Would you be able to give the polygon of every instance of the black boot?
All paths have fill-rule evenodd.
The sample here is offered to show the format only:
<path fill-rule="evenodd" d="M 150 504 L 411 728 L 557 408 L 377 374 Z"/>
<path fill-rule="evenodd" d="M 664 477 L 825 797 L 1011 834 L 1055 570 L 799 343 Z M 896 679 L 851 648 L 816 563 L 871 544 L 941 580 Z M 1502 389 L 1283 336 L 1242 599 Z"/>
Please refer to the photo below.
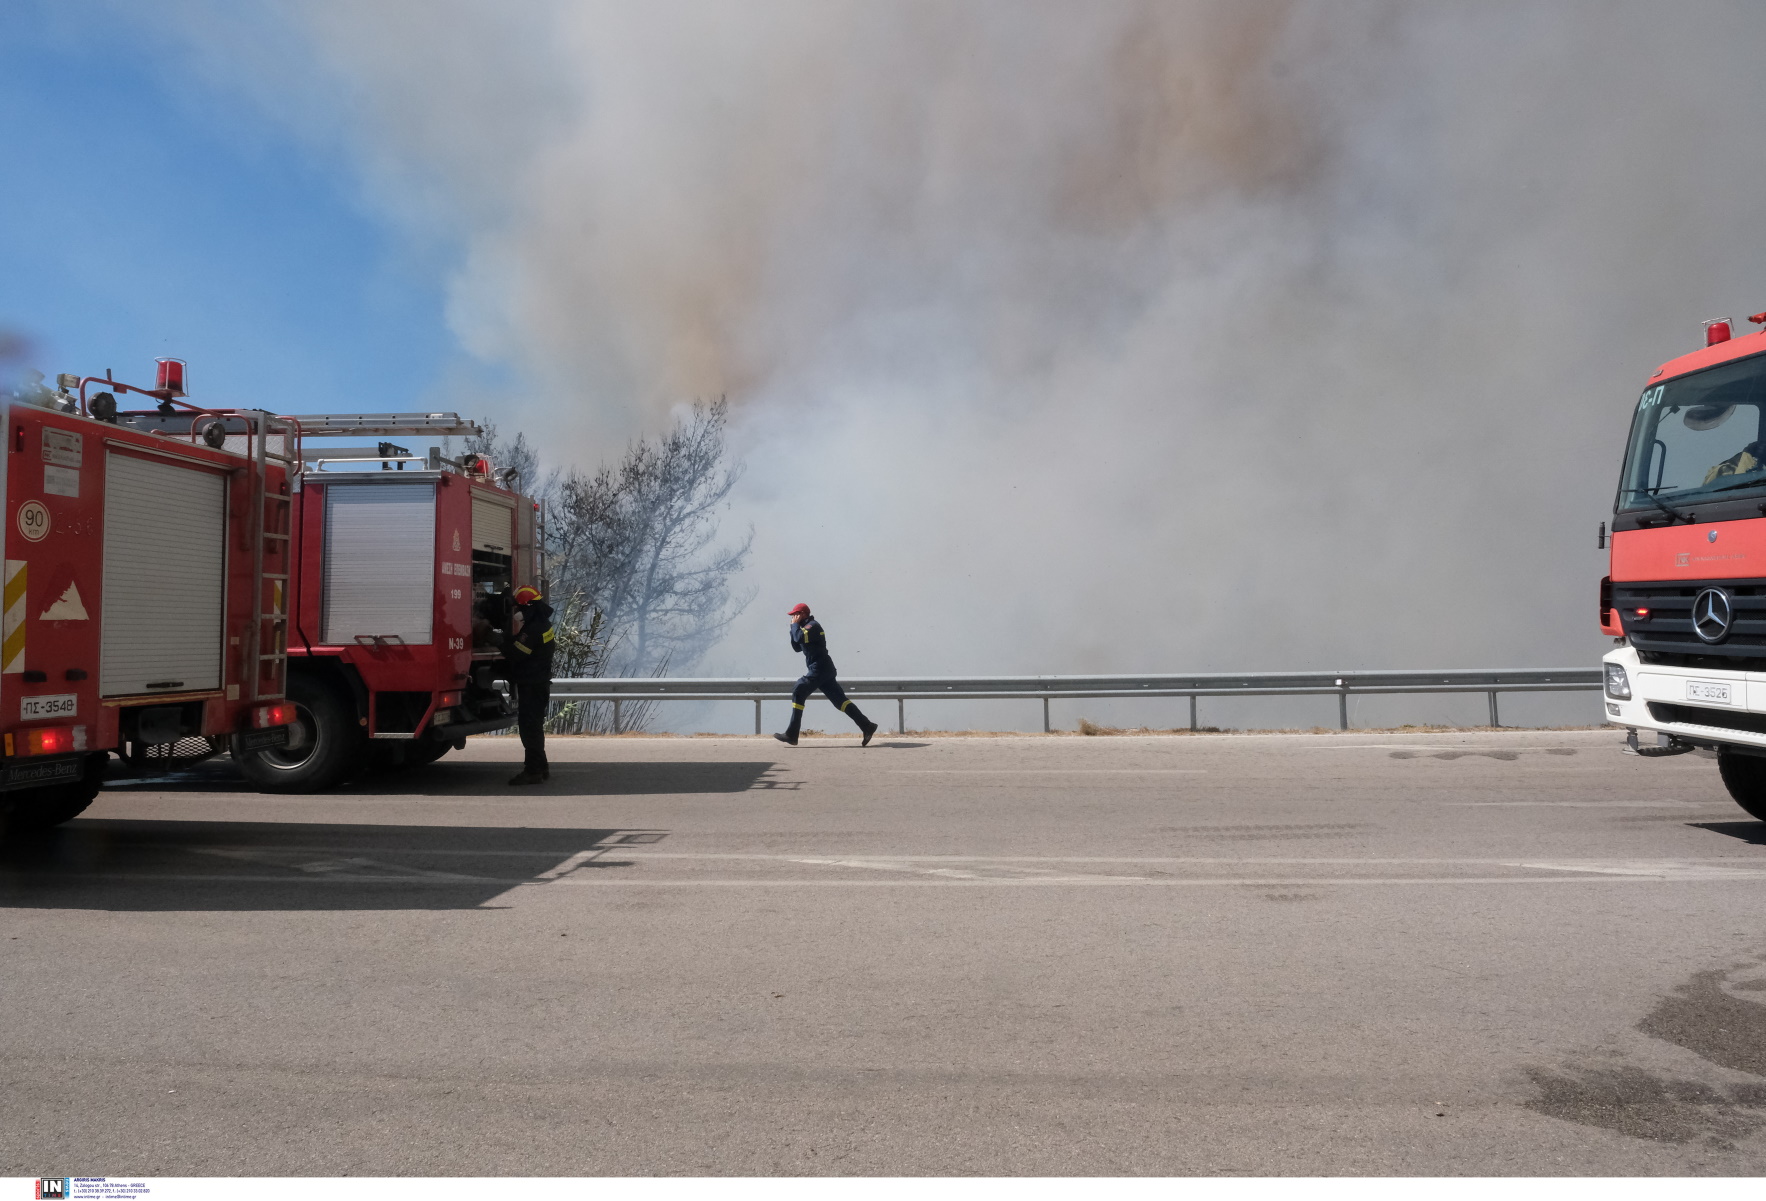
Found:
<path fill-rule="evenodd" d="M 786 733 L 775 733 L 774 737 L 780 741 L 793 746 L 798 744 L 803 713 L 803 709 L 801 705 L 794 704 L 790 721 Z"/>
<path fill-rule="evenodd" d="M 877 723 L 869 721 L 856 705 L 848 702 L 844 708 L 847 713 L 856 723 L 863 735 L 861 746 L 867 746 L 880 727 Z"/>

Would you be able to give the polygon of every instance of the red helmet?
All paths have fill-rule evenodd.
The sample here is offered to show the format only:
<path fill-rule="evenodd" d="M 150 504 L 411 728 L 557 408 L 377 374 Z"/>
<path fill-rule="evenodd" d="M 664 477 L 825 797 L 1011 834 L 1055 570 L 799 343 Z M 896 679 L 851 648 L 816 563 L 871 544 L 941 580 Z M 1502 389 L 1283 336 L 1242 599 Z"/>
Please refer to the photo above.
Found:
<path fill-rule="evenodd" d="M 806 614 L 810 613 L 809 605 L 802 603 L 798 603 L 788 612 L 788 616 L 796 616 L 800 614 Z"/>
<path fill-rule="evenodd" d="M 538 589 L 530 585 L 523 585 L 514 592 L 514 603 L 518 605 L 525 605 L 541 599 L 541 594 Z"/>

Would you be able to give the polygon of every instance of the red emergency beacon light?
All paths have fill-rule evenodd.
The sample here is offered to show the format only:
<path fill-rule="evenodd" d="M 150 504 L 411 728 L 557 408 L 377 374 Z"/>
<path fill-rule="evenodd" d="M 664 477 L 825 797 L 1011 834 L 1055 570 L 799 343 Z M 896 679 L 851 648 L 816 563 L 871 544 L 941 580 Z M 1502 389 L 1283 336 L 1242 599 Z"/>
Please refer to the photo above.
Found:
<path fill-rule="evenodd" d="M 156 360 L 157 367 L 155 391 L 168 396 L 186 396 L 186 364 L 184 360 L 173 358 L 161 358 Z"/>
<path fill-rule="evenodd" d="M 1707 346 L 1717 345 L 1729 341 L 1732 336 L 1732 328 L 1730 318 L 1715 320 L 1704 322 Z"/>

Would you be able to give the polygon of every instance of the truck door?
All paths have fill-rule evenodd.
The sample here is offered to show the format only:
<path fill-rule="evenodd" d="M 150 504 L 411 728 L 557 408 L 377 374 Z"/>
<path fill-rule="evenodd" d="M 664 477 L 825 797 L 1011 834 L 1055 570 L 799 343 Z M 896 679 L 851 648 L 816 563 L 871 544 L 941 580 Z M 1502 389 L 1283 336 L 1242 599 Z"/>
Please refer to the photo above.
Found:
<path fill-rule="evenodd" d="M 474 489 L 472 493 L 472 569 L 475 592 L 486 590 L 500 594 L 507 594 L 513 591 L 514 511 L 513 504 L 503 498 Z"/>
<path fill-rule="evenodd" d="M 435 537 L 436 485 L 431 481 L 404 483 L 330 483 L 326 484 L 325 541 L 321 639 L 328 645 L 351 645 L 360 636 L 395 638 L 410 646 L 432 643 L 436 584 Z"/>
<path fill-rule="evenodd" d="M 100 663 L 101 695 L 108 697 L 170 692 L 212 691 L 221 688 L 226 536 L 226 478 L 221 472 L 112 451 L 106 462 L 102 625 Z"/>

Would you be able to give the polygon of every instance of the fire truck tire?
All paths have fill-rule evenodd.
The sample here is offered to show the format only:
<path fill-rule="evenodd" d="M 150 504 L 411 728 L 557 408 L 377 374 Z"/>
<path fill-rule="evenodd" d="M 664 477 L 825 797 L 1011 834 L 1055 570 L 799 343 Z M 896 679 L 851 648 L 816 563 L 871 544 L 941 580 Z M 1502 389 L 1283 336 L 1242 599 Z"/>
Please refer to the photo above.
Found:
<path fill-rule="evenodd" d="M 288 698 L 296 704 L 297 720 L 291 747 L 265 751 L 233 752 L 241 771 L 260 789 L 271 792 L 300 793 L 320 791 L 335 785 L 362 769 L 366 744 L 352 703 L 323 680 L 291 673 L 288 683 Z"/>
<path fill-rule="evenodd" d="M 107 754 L 88 756 L 85 776 L 81 781 L 12 794 L 3 817 L 7 833 L 42 831 L 61 825 L 82 813 L 92 802 L 100 791 Z"/>
<path fill-rule="evenodd" d="M 1757 820 L 1766 821 L 1766 758 L 1726 751 L 1720 752 L 1718 765 L 1721 777 L 1729 793 L 1739 806 Z"/>

